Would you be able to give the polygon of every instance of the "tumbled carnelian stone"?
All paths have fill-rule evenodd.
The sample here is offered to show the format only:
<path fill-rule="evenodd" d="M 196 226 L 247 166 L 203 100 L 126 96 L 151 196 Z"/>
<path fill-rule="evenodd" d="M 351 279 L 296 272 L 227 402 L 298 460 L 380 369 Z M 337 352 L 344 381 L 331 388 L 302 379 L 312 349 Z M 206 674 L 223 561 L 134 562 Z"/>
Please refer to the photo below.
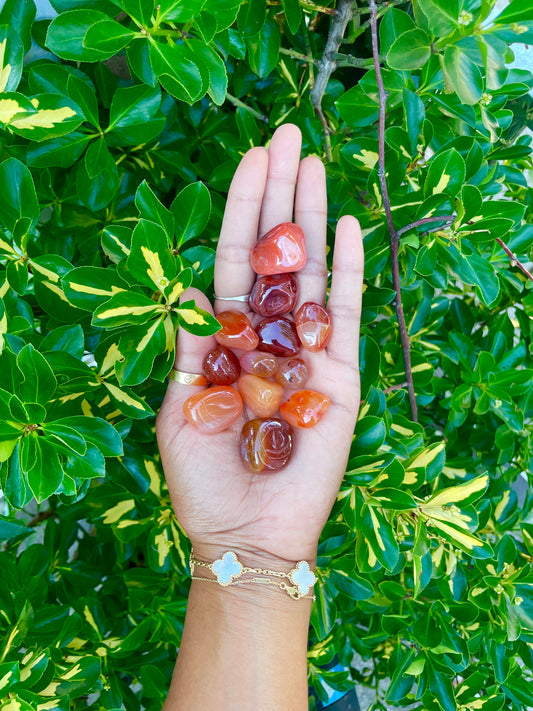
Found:
<path fill-rule="evenodd" d="M 283 361 L 279 365 L 274 376 L 276 381 L 285 388 L 292 389 L 297 389 L 303 387 L 308 377 L 308 371 L 305 362 L 300 358 L 294 357 Z"/>
<path fill-rule="evenodd" d="M 230 385 L 238 379 L 241 371 L 239 360 L 235 354 L 227 347 L 220 345 L 206 353 L 203 363 L 203 371 L 209 382 L 218 385 Z"/>
<path fill-rule="evenodd" d="M 301 390 L 291 395 L 291 397 L 281 405 L 280 410 L 282 417 L 294 427 L 303 428 L 309 428 L 315 426 L 323 416 L 329 406 L 330 402 L 328 397 L 315 391 L 307 390 Z"/>
<path fill-rule="evenodd" d="M 249 351 L 244 353 L 243 353 L 239 360 L 241 368 L 246 372 L 264 378 L 272 377 L 278 368 L 278 360 L 273 354 L 257 351 Z"/>
<path fill-rule="evenodd" d="M 247 351 L 255 349 L 259 343 L 259 339 L 249 319 L 244 313 L 236 311 L 226 311 L 217 315 L 217 319 L 223 328 L 215 333 L 215 338 L 218 343 L 229 348 L 233 348 Z"/>
<path fill-rule="evenodd" d="M 214 386 L 194 394 L 183 403 L 183 411 L 188 423 L 203 434 L 215 434 L 227 428 L 237 420 L 242 411 L 243 403 L 240 394 L 233 388 L 225 386 Z"/>
<path fill-rule="evenodd" d="M 256 332 L 259 338 L 258 350 L 268 352 L 278 356 L 287 357 L 296 355 L 299 351 L 300 343 L 295 324 L 286 317 L 278 316 L 280 317 L 270 317 L 263 320 L 256 326 Z"/>
<path fill-rule="evenodd" d="M 286 222 L 276 226 L 259 239 L 253 248 L 250 255 L 250 264 L 256 273 L 262 275 L 268 275 L 298 271 L 305 266 L 306 258 L 305 240 L 303 231 L 297 224 Z"/>
<path fill-rule="evenodd" d="M 316 352 L 322 350 L 327 344 L 331 335 L 331 323 L 330 318 L 327 312 L 323 307 L 316 303 L 310 302 L 305 302 L 298 310 L 295 315 L 295 324 L 302 346 L 309 351 Z"/>
<path fill-rule="evenodd" d="M 243 427 L 240 438 L 240 449 L 241 457 L 251 472 L 257 473 L 265 471 L 275 471 L 284 467 L 288 462 L 292 453 L 293 443 L 292 428 L 287 422 L 276 418 L 263 419 L 254 419 L 247 422 Z"/>
<path fill-rule="evenodd" d="M 245 405 L 258 417 L 271 417 L 279 408 L 283 393 L 283 388 L 279 384 L 251 374 L 245 373 L 239 379 L 237 385 Z"/>
<path fill-rule="evenodd" d="M 273 274 L 260 277 L 256 280 L 249 297 L 249 304 L 253 311 L 264 317 L 280 315 L 291 312 L 295 306 L 298 294 L 298 285 L 297 280 L 293 273 L 286 273 L 284 274 Z"/>

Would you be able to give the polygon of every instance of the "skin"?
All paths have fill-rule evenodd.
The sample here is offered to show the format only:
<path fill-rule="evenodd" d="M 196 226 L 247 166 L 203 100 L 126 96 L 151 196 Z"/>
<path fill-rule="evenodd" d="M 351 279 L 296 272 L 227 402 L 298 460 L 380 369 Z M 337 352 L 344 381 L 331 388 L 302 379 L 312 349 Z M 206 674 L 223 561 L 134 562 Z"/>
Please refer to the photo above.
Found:
<path fill-rule="evenodd" d="M 311 430 L 296 430 L 293 457 L 282 471 L 266 474 L 251 474 L 240 460 L 238 440 L 246 415 L 226 431 L 213 435 L 200 435 L 186 421 L 182 410 L 184 401 L 202 387 L 170 382 L 157 422 L 157 436 L 167 483 L 177 519 L 191 540 L 196 558 L 211 562 L 229 549 L 235 551 L 242 563 L 288 572 L 298 560 L 306 560 L 315 567 L 318 540 L 336 497 L 344 473 L 360 402 L 358 353 L 363 267 L 363 246 L 358 221 L 346 215 L 337 223 L 331 286 L 327 307 L 333 326 L 332 338 L 324 351 L 304 354 L 311 375 L 305 387 L 326 394 L 332 402 L 324 418 Z M 307 709 L 306 651 L 311 600 L 295 601 L 276 587 L 254 585 L 225 587 L 193 580 L 191 588 L 183 638 L 165 711 L 216 708 L 222 710 Z M 308 262 L 298 274 L 300 294 L 295 310 L 306 300 L 324 304 L 327 284 L 326 251 L 327 198 L 324 167 L 317 157 L 300 158 L 301 135 L 297 127 L 288 123 L 276 131 L 267 149 L 258 147 L 247 152 L 239 164 L 229 192 L 215 263 L 215 292 L 219 297 L 250 293 L 255 277 L 249 265 L 249 253 L 257 238 L 281 222 L 295 221 L 304 229 Z M 214 338 L 201 338 L 179 331 L 175 367 L 186 372 L 201 373 L 204 354 L 216 345 Z M 216 300 L 214 314 L 230 309 L 243 311 L 256 322 L 246 303 Z M 213 312 L 204 294 L 189 288 L 182 300 L 193 298 L 200 307 Z"/>

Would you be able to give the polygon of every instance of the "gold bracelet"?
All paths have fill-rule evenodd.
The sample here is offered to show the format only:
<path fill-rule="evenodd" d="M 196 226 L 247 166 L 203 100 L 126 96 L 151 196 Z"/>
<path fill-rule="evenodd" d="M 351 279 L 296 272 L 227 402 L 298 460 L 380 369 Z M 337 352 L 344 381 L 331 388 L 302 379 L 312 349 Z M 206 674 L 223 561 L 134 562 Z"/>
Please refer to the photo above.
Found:
<path fill-rule="evenodd" d="M 308 593 L 318 579 L 306 561 L 299 561 L 294 568 L 287 573 L 258 568 L 244 566 L 239 560 L 235 552 L 227 551 L 218 559 L 211 563 L 195 560 L 193 551 L 192 549 L 189 560 L 191 579 L 216 583 L 223 587 L 248 583 L 252 583 L 273 585 L 278 587 L 294 599 L 300 599 L 305 598 L 315 600 L 315 596 Z M 194 576 L 195 566 L 206 568 L 214 574 L 215 578 Z M 272 579 L 272 577 L 256 577 L 258 576 L 272 576 L 276 578 L 286 579 L 290 581 L 291 585 L 284 581 Z M 252 575 L 252 577 L 242 577 L 247 575 Z"/>

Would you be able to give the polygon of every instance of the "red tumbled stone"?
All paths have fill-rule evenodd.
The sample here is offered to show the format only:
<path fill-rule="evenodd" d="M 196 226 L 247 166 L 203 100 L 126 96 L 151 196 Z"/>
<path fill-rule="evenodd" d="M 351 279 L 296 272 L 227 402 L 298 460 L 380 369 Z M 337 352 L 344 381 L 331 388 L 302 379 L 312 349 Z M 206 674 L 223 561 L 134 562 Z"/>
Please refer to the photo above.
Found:
<path fill-rule="evenodd" d="M 227 428 L 237 420 L 242 411 L 243 403 L 240 395 L 234 388 L 222 386 L 214 386 L 194 394 L 183 403 L 183 412 L 188 422 L 196 429 L 205 434 L 215 434 Z"/>
<path fill-rule="evenodd" d="M 238 379 L 241 369 L 239 361 L 237 357 L 231 350 L 224 346 L 219 346 L 209 351 L 205 357 L 203 363 L 203 371 L 209 382 L 218 385 L 230 385 Z"/>
<path fill-rule="evenodd" d="M 242 369 L 246 372 L 260 377 L 267 378 L 273 376 L 278 367 L 278 359 L 273 354 L 257 351 L 249 351 L 244 353 L 243 353 L 239 360 Z"/>
<path fill-rule="evenodd" d="M 307 380 L 308 376 L 307 366 L 301 358 L 294 357 L 286 360 L 280 363 L 277 369 L 274 377 L 279 384 L 288 389 L 295 389 L 302 388 Z"/>
<path fill-rule="evenodd" d="M 229 348 L 233 348 L 247 351 L 256 349 L 259 341 L 258 337 L 251 323 L 248 318 L 244 313 L 236 311 L 226 311 L 217 315 L 217 319 L 223 328 L 215 334 L 215 338 L 218 343 Z"/>
<path fill-rule="evenodd" d="M 316 352 L 325 348 L 331 335 L 331 323 L 330 318 L 327 312 L 323 307 L 316 303 L 310 302 L 305 302 L 298 310 L 295 315 L 295 323 L 302 346 L 309 351 Z"/>
<path fill-rule="evenodd" d="M 276 274 L 259 277 L 256 281 L 252 289 L 249 299 L 249 304 L 253 311 L 264 317 L 269 317 L 289 313 L 294 307 L 297 299 L 298 291 L 298 286 L 296 278 L 293 273 L 287 273 L 285 274 Z"/>
<path fill-rule="evenodd" d="M 256 332 L 259 338 L 258 350 L 268 352 L 278 356 L 287 357 L 293 356 L 297 354 L 300 346 L 300 342 L 294 322 L 285 317 L 270 317 L 261 321 L 256 328 Z"/>
<path fill-rule="evenodd" d="M 251 252 L 250 261 L 253 270 L 259 275 L 270 275 L 297 271 L 305 266 L 306 258 L 305 240 L 303 230 L 296 224 L 287 222 L 279 224 L 258 240 Z"/>
<path fill-rule="evenodd" d="M 280 412 L 283 418 L 293 426 L 299 428 L 309 428 L 314 426 L 318 423 L 325 413 L 329 406 L 330 402 L 328 397 L 320 393 L 309 390 L 303 390 L 295 393 L 286 401 L 280 406 Z"/>

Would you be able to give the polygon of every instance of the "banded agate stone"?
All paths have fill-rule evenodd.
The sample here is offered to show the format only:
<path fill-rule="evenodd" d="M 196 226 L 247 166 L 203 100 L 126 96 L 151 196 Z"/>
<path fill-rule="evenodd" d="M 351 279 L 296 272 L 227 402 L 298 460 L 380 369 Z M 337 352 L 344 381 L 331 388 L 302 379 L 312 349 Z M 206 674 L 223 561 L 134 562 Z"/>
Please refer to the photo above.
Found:
<path fill-rule="evenodd" d="M 304 361 L 300 358 L 295 357 L 282 361 L 279 365 L 274 376 L 276 381 L 285 388 L 294 390 L 295 389 L 302 388 L 308 377 L 307 367 Z"/>
<path fill-rule="evenodd" d="M 250 254 L 250 263 L 253 270 L 259 275 L 271 275 L 297 271 L 304 267 L 307 257 L 303 230 L 296 224 L 287 222 L 277 225 L 257 241 Z"/>
<path fill-rule="evenodd" d="M 260 377 L 267 378 L 273 376 L 278 367 L 278 359 L 273 354 L 257 351 L 250 351 L 243 353 L 239 360 L 241 368 L 246 372 Z"/>
<path fill-rule="evenodd" d="M 226 386 L 214 386 L 194 394 L 183 403 L 183 412 L 188 422 L 198 431 L 205 434 L 213 434 L 223 431 L 236 421 L 241 414 L 243 406 L 242 398 L 237 390 Z"/>
<path fill-rule="evenodd" d="M 223 328 L 215 334 L 215 338 L 218 343 L 229 348 L 233 348 L 246 351 L 253 350 L 258 346 L 259 339 L 249 319 L 244 313 L 236 311 L 226 311 L 217 315 L 217 319 Z"/>
<path fill-rule="evenodd" d="M 316 425 L 324 415 L 329 406 L 330 402 L 328 397 L 315 391 L 307 390 L 301 390 L 292 394 L 290 398 L 281 405 L 280 410 L 282 417 L 294 427 L 301 428 L 310 428 Z"/>
<path fill-rule="evenodd" d="M 271 418 L 267 419 L 252 419 L 244 425 L 240 438 L 240 451 L 241 457 L 249 470 L 254 473 L 275 471 L 284 467 L 288 462 L 292 452 L 293 444 L 292 429 L 288 423 L 278 418 Z"/>
<path fill-rule="evenodd" d="M 242 374 L 238 381 L 238 388 L 245 405 L 258 417 L 271 417 L 279 408 L 283 393 L 283 388 L 279 384 L 265 379 L 252 374 Z"/>
<path fill-rule="evenodd" d="M 295 315 L 295 324 L 302 346 L 309 351 L 316 352 L 321 350 L 326 347 L 331 335 L 331 323 L 330 318 L 326 310 L 318 304 L 313 302 L 305 302 L 297 311 Z"/>
<path fill-rule="evenodd" d="M 256 332 L 259 338 L 258 350 L 268 352 L 277 356 L 288 357 L 297 355 L 300 346 L 300 342 L 294 322 L 283 316 L 270 317 L 263 320 L 256 326 Z"/>

